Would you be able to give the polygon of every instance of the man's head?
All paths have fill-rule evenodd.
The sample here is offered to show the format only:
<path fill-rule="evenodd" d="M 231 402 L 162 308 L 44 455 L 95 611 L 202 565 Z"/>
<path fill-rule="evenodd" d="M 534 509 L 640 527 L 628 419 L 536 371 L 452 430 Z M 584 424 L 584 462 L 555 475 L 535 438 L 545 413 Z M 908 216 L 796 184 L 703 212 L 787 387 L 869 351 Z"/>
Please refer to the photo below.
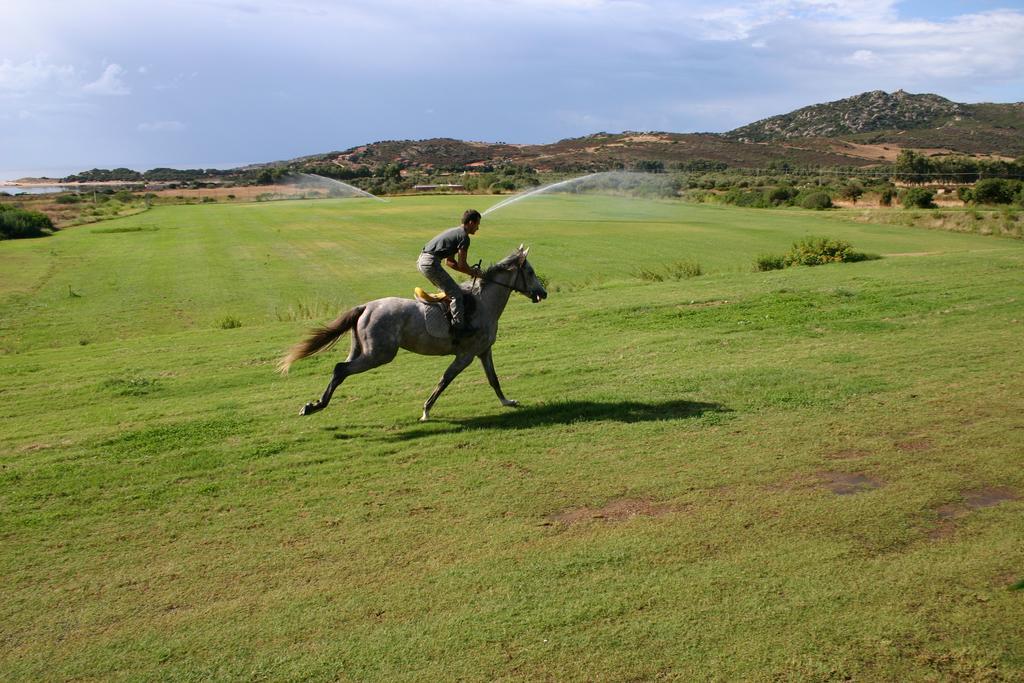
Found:
<path fill-rule="evenodd" d="M 469 209 L 464 212 L 462 219 L 462 224 L 467 233 L 474 234 L 479 227 L 481 219 L 481 215 L 479 211 L 473 209 Z"/>

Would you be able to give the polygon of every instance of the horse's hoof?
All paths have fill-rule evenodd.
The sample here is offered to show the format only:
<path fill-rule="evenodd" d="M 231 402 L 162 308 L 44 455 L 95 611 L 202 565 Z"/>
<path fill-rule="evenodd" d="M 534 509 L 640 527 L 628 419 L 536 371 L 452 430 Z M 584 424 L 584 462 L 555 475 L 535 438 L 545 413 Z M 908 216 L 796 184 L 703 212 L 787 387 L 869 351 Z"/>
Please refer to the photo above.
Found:
<path fill-rule="evenodd" d="M 505 407 L 519 407 L 519 402 L 511 399 L 503 400 L 501 404 Z"/>
<path fill-rule="evenodd" d="M 299 414 L 301 416 L 309 415 L 315 413 L 320 409 L 318 405 L 314 403 L 307 403 L 300 409 Z"/>
<path fill-rule="evenodd" d="M 419 422 L 423 423 L 429 421 L 429 416 L 426 412 L 419 418 Z"/>

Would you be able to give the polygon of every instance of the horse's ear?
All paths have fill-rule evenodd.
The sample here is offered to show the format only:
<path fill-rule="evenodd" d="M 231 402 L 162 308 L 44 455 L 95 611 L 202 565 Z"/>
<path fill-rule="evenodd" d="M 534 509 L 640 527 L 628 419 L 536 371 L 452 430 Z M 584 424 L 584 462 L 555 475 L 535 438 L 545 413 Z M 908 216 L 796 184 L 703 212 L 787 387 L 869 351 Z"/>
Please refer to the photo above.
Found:
<path fill-rule="evenodd" d="M 524 244 L 522 242 L 517 249 L 520 252 L 522 252 L 524 248 Z"/>
<path fill-rule="evenodd" d="M 523 250 L 522 254 L 524 258 L 528 255 L 529 249 L 529 247 L 528 247 L 524 250 Z"/>

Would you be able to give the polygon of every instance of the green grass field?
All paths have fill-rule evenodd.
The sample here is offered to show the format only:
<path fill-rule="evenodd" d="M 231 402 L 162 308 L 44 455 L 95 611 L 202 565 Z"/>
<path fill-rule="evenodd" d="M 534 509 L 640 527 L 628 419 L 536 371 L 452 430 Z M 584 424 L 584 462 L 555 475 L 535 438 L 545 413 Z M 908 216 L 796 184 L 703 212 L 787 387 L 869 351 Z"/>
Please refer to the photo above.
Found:
<path fill-rule="evenodd" d="M 425 240 L 456 222 L 467 201 L 484 210 L 492 198 L 431 197 L 168 207 L 35 240 L 0 242 L 0 680 L 42 680 L 1024 680 L 1024 368 L 1024 244 L 1017 240 L 848 222 L 841 212 L 769 211 L 602 197 L 541 196 L 486 216 L 470 255 L 493 262 L 524 241 L 552 296 L 540 305 L 515 297 L 505 312 L 494 359 L 506 393 L 523 407 L 502 409 L 476 364 L 443 394 L 426 425 L 416 419 L 447 360 L 402 354 L 391 365 L 348 379 L 325 412 L 300 419 L 298 407 L 319 395 L 346 346 L 298 363 L 287 378 L 273 372 L 275 359 L 311 325 L 370 298 L 407 293 L 422 280 L 413 263 Z M 842 238 L 881 260 L 755 273 L 753 260 L 811 234 Z M 701 263 L 700 277 L 651 283 L 637 274 L 687 260 Z"/>

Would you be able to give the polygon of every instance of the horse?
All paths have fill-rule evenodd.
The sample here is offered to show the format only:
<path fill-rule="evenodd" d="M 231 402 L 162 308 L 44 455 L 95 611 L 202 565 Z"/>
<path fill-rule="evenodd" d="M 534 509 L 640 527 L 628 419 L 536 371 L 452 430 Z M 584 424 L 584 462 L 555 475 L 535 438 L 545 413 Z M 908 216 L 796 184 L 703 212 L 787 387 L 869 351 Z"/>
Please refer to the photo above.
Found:
<path fill-rule="evenodd" d="M 547 298 L 547 292 L 527 259 L 528 250 L 521 245 L 514 252 L 486 270 L 480 278 L 461 284 L 468 300 L 475 297 L 475 310 L 470 320 L 475 330 L 470 336 L 456 340 L 446 331 L 432 334 L 428 324 L 429 305 L 414 300 L 392 297 L 373 300 L 346 311 L 328 325 L 313 329 L 308 337 L 291 348 L 278 364 L 278 370 L 285 375 L 293 362 L 330 347 L 348 331 L 352 331 L 350 351 L 346 360 L 335 365 L 329 384 L 319 399 L 305 404 L 298 413 L 304 416 L 316 413 L 327 407 L 336 389 L 346 378 L 391 362 L 400 348 L 422 355 L 455 356 L 424 405 L 420 422 L 428 421 L 431 408 L 445 389 L 475 358 L 479 358 L 487 378 L 502 406 L 515 407 L 519 403 L 504 396 L 494 367 L 491 349 L 497 337 L 498 321 L 513 291 L 537 303 Z"/>

